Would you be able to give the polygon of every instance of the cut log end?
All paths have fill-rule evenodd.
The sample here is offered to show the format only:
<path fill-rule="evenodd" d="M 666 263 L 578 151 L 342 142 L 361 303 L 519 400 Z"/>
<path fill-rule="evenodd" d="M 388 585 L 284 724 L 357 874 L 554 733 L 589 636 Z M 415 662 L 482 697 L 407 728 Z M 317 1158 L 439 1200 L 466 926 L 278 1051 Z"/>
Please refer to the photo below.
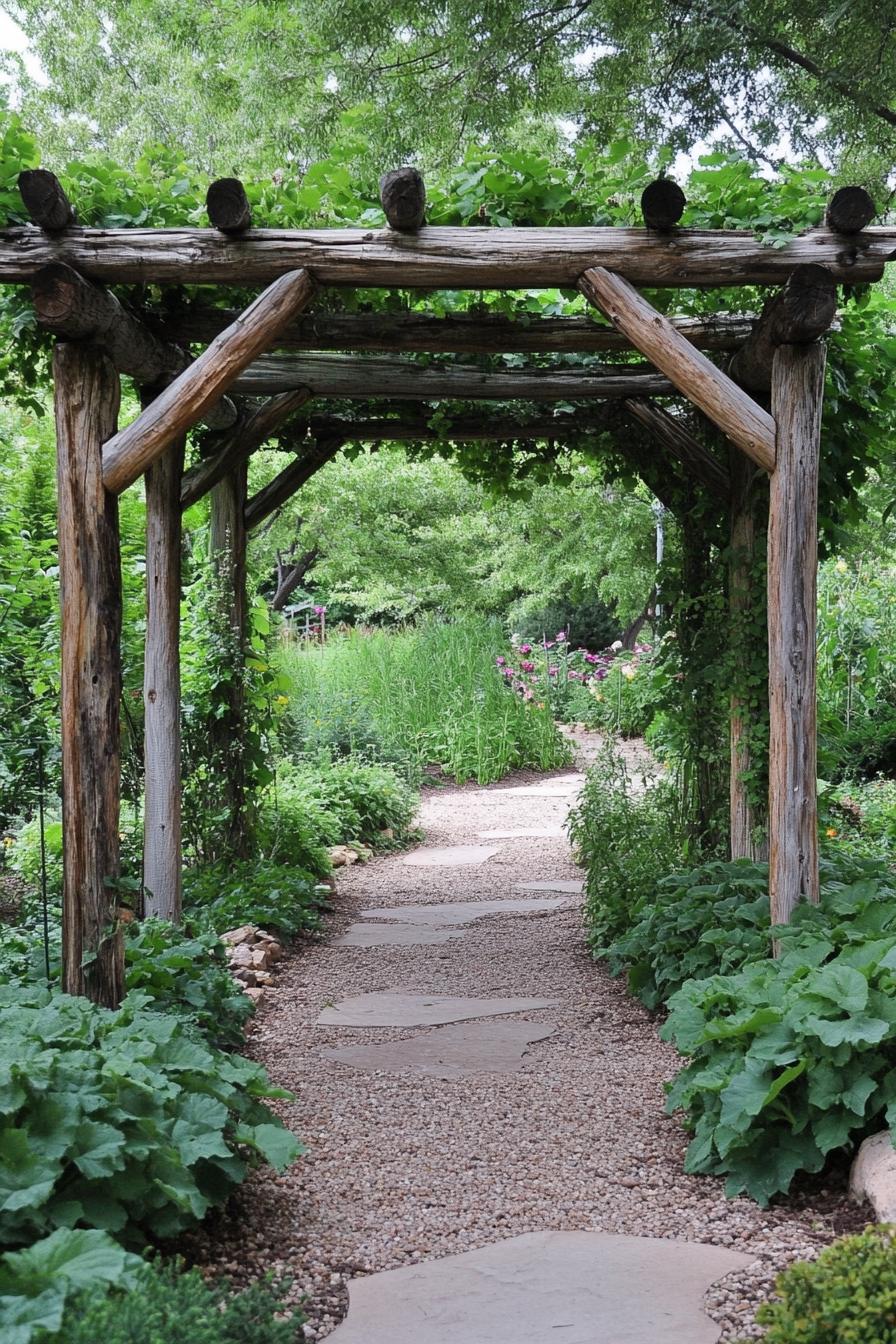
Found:
<path fill-rule="evenodd" d="M 380 198 L 389 226 L 396 231 L 412 232 L 420 228 L 424 221 L 426 198 L 425 185 L 421 175 L 414 167 L 407 166 L 385 173 L 380 181 Z"/>
<path fill-rule="evenodd" d="M 859 233 L 874 219 L 876 212 L 874 201 L 870 195 L 864 188 L 856 186 L 847 186 L 837 190 L 829 202 L 826 212 L 826 224 L 832 231 L 847 235 L 853 235 Z"/>
<path fill-rule="evenodd" d="M 238 234 L 247 231 L 251 226 L 251 209 L 244 187 L 238 178 L 222 178 L 212 183 L 207 192 L 206 207 L 209 218 L 214 227 L 228 234 Z"/>
<path fill-rule="evenodd" d="M 646 228 L 660 231 L 669 231 L 681 220 L 686 204 L 686 198 L 681 188 L 671 178 L 659 178 L 649 184 L 641 195 L 641 208 Z"/>
<path fill-rule="evenodd" d="M 56 176 L 51 171 L 41 168 L 23 171 L 18 178 L 18 187 L 24 205 L 33 223 L 46 232 L 60 232 L 75 222 L 75 212 L 64 190 Z"/>

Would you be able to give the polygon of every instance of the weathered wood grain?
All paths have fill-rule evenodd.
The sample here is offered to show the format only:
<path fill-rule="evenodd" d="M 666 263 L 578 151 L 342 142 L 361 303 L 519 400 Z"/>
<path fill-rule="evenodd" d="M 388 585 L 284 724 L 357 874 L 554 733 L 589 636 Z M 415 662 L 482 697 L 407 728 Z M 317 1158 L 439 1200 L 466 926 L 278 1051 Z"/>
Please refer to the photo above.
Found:
<path fill-rule="evenodd" d="M 766 470 L 772 470 L 775 462 L 774 424 L 771 417 L 705 356 L 686 341 L 667 319 L 649 304 L 626 279 L 598 267 L 591 267 L 580 277 L 579 288 L 686 397 L 702 411 L 738 446 Z"/>
<path fill-rule="evenodd" d="M 440 318 L 425 313 L 363 313 L 307 314 L 283 331 L 274 343 L 277 350 L 463 353 L 549 353 L 553 352 L 592 353 L 632 350 L 631 342 L 621 333 L 590 318 L 535 318 L 528 322 L 498 314 L 450 314 Z M 735 350 L 750 335 L 753 318 L 719 314 L 707 318 L 673 318 L 673 325 L 691 343 L 706 350 Z M 208 343 L 239 315 L 232 311 L 205 308 L 178 315 L 166 323 L 166 332 L 173 341 Z"/>
<path fill-rule="evenodd" d="M 75 222 L 75 212 L 58 178 L 48 169 L 39 168 L 22 171 L 18 178 L 18 187 L 23 203 L 35 225 L 47 232 L 53 233 L 62 231 Z"/>
<path fill-rule="evenodd" d="M 821 343 L 807 346 L 780 346 L 774 359 L 771 403 L 777 428 L 777 467 L 771 477 L 768 543 L 768 610 L 770 722 L 769 777 L 770 894 L 772 923 L 787 923 L 799 900 L 819 901 L 816 775 L 816 643 L 817 515 L 820 432 L 826 351 Z"/>
<path fill-rule="evenodd" d="M 251 227 L 251 208 L 243 185 L 239 179 L 231 177 L 216 180 L 209 187 L 206 198 L 206 210 L 212 224 L 222 232 L 235 235 L 242 234 Z"/>
<path fill-rule="evenodd" d="M 300 270 L 281 277 L 257 298 L 236 321 L 146 407 L 134 421 L 106 444 L 103 456 L 104 481 L 107 489 L 119 494 L 136 480 L 162 451 L 195 424 L 234 382 L 239 373 L 270 345 L 280 330 L 289 323 L 308 302 L 315 289 L 307 273 Z"/>
<path fill-rule="evenodd" d="M 90 282 L 69 267 L 59 263 L 43 268 L 34 276 L 31 287 L 36 318 L 42 327 L 65 340 L 89 340 L 103 349 L 119 371 L 132 377 L 142 386 L 165 386 L 191 363 L 190 356 L 174 343 L 159 338 L 137 317 L 126 309 L 111 292 Z M 213 429 L 225 429 L 237 419 L 236 406 L 224 396 L 205 413 L 204 422 Z"/>
<path fill-rule="evenodd" d="M 228 850 L 235 855 L 246 856 L 249 846 L 245 749 L 247 728 L 244 678 L 241 673 L 247 650 L 247 542 L 244 518 L 247 489 L 247 461 L 243 460 L 212 488 L 210 499 L 210 557 L 216 573 L 215 600 L 221 603 L 220 613 L 223 629 L 229 629 L 232 642 L 233 674 L 227 684 L 224 711 L 209 724 L 210 747 L 216 768 L 222 773 L 221 785 L 228 814 L 225 830 Z"/>
<path fill-rule="evenodd" d="M 380 199 L 390 227 L 394 230 L 412 232 L 420 229 L 424 222 L 426 198 L 425 183 L 420 173 L 410 165 L 386 172 L 380 179 Z"/>
<path fill-rule="evenodd" d="M 837 190 L 832 197 L 826 209 L 825 221 L 828 228 L 834 232 L 846 235 L 859 234 L 875 217 L 876 209 L 873 199 L 864 188 L 857 186 L 846 186 Z"/>
<path fill-rule="evenodd" d="M 202 497 L 241 462 L 249 457 L 269 438 L 274 435 L 295 412 L 308 401 L 310 394 L 307 388 L 300 388 L 271 398 L 255 409 L 242 421 L 223 437 L 214 455 L 202 460 L 183 475 L 180 493 L 181 508 L 186 509 Z"/>
<path fill-rule="evenodd" d="M 255 230 L 247 237 L 230 238 L 213 229 L 69 229 L 57 238 L 29 228 L 0 230 L 0 282 L 27 282 L 38 268 L 59 260 L 104 283 L 266 284 L 285 273 L 306 268 L 319 284 L 413 288 L 516 288 L 574 286 L 582 272 L 592 266 L 606 267 L 639 286 L 696 287 L 783 283 L 797 264 L 814 263 L 828 267 L 838 280 L 856 283 L 881 279 L 885 265 L 896 257 L 896 228 L 870 228 L 851 238 L 821 228 L 805 233 L 783 248 L 761 246 L 751 231 L 681 230 L 667 235 L 640 229 L 606 228 L 495 228 L 426 226 L 414 234 L 360 229 L 303 231 Z"/>
<path fill-rule="evenodd" d="M 120 641 L 122 607 L 117 500 L 102 485 L 101 444 L 114 431 L 119 404 L 119 377 L 107 357 L 87 344 L 58 344 L 53 359 L 57 448 L 58 538 L 61 620 L 61 714 L 63 860 L 63 987 L 68 994 L 83 994 L 108 1007 L 116 1007 L 123 994 L 123 947 L 117 912 L 119 896 L 111 885 L 120 873 L 119 827 L 121 658 Z"/>
<path fill-rule="evenodd" d="M 675 391 L 670 380 L 654 371 L 645 372 L 643 366 L 629 372 L 624 366 L 569 370 L 533 369 L 485 371 L 475 366 L 445 364 L 428 366 L 408 360 L 334 354 L 330 355 L 269 355 L 258 359 L 233 381 L 233 390 L 248 395 L 269 395 L 292 388 L 307 387 L 315 397 L 386 398 L 397 400 L 423 400 L 439 398 L 487 399 L 565 400 L 669 395 Z"/>
<path fill-rule="evenodd" d="M 735 647 L 748 636 L 747 626 L 754 602 L 753 572 L 756 548 L 756 531 L 754 483 L 758 468 L 739 450 L 732 445 L 729 456 L 731 488 L 728 599 L 731 633 Z M 757 819 L 745 777 L 751 769 L 750 733 L 752 726 L 748 701 L 734 692 L 730 699 L 729 766 L 730 852 L 732 860 L 767 858 L 766 847 L 757 833 Z"/>
<path fill-rule="evenodd" d="M 749 338 L 734 355 L 728 366 L 728 374 L 745 389 L 766 393 L 770 390 L 772 367 L 775 351 L 781 344 L 808 344 L 814 342 L 829 329 L 836 315 L 837 303 L 837 285 L 830 272 L 822 267 L 809 265 L 797 268 L 782 289 L 766 302 Z"/>
<path fill-rule="evenodd" d="M 180 922 L 182 864 L 181 835 L 180 620 L 181 576 L 181 523 L 180 486 L 185 444 L 183 437 L 156 459 L 145 475 L 146 515 L 146 630 L 144 660 L 144 754 L 145 776 L 143 868 L 144 914 L 176 922 Z"/>

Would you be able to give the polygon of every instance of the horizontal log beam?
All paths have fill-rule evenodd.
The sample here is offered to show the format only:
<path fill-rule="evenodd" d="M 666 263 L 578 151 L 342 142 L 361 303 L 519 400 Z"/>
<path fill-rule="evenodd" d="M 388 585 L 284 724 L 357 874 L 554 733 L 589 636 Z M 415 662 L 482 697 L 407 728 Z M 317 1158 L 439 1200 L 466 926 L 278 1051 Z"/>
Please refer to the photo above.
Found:
<path fill-rule="evenodd" d="M 596 373 L 586 370 L 509 370 L 505 372 L 485 371 L 473 366 L 453 365 L 433 367 L 395 359 L 341 355 L 267 356 L 259 359 L 233 382 L 234 390 L 248 395 L 271 394 L 299 387 L 308 387 L 316 397 L 379 398 L 426 400 L 439 398 L 557 400 L 668 395 L 675 391 L 671 382 L 660 374 L 628 371 L 622 366 L 617 370 Z"/>
<path fill-rule="evenodd" d="M 270 399 L 257 408 L 228 434 L 219 445 L 215 454 L 201 461 L 185 473 L 181 479 L 180 500 L 182 509 L 188 508 L 200 499 L 240 463 L 254 452 L 284 424 L 286 420 L 308 400 L 310 395 L 307 389 L 301 388 Z"/>
<path fill-rule="evenodd" d="M 33 279 L 31 288 L 36 318 L 40 326 L 61 339 L 89 341 L 103 349 L 118 371 L 135 379 L 141 386 L 160 387 L 170 382 L 191 363 L 190 356 L 176 345 L 157 337 L 142 321 L 127 310 L 111 292 L 90 282 L 69 267 L 57 263 L 41 269 Z M 227 429 L 237 420 L 237 410 L 230 398 L 223 398 L 206 414 L 205 423 L 213 429 Z"/>
<path fill-rule="evenodd" d="M 658 368 L 670 378 L 679 391 L 708 416 L 730 439 L 765 470 L 773 471 L 775 463 L 775 428 L 773 418 L 733 381 L 677 333 L 671 323 L 661 314 L 623 277 L 594 266 L 585 271 L 579 280 L 579 288 L 641 351 Z"/>
<path fill-rule="evenodd" d="M 230 238 L 213 229 L 69 229 L 57 238 L 24 227 L 0 230 L 0 282 L 28 282 L 39 267 L 60 260 L 96 280 L 109 283 L 265 284 L 288 272 L 306 267 L 320 284 L 412 288 L 519 288 L 572 286 L 591 265 L 613 270 L 637 286 L 704 287 L 783 283 L 795 267 L 809 262 L 826 266 L 838 280 L 856 283 L 880 279 L 886 263 L 896 258 L 896 228 L 877 227 L 848 238 L 825 229 L 811 230 L 781 248 L 763 246 L 750 231 L 678 230 L 670 235 L 632 228 L 496 228 L 426 226 L 410 236 L 390 230 L 254 230 L 249 237 Z"/>
<path fill-rule="evenodd" d="M 654 439 L 684 466 L 688 475 L 697 479 L 719 499 L 728 502 L 730 498 L 730 476 L 726 467 L 673 416 L 663 408 L 649 402 L 627 401 L 622 404 L 628 414 L 650 432 Z"/>
<path fill-rule="evenodd" d="M 247 531 L 254 528 L 284 504 L 319 470 L 341 449 L 343 440 L 336 438 L 316 442 L 308 448 L 247 502 L 245 509 L 245 524 Z"/>
<path fill-rule="evenodd" d="M 822 267 L 807 265 L 796 270 L 783 288 L 767 300 L 747 342 L 735 354 L 728 367 L 729 375 L 742 386 L 752 391 L 770 392 L 772 369 L 776 349 L 782 345 L 804 345 L 814 343 L 829 329 L 836 315 L 837 299 L 837 285 L 829 271 Z"/>
<path fill-rule="evenodd" d="M 440 318 L 424 313 L 342 313 L 305 315 L 278 337 L 275 348 L 283 350 L 449 353 L 594 353 L 632 350 L 631 344 L 622 334 L 587 317 L 535 318 L 529 322 L 493 314 L 451 314 Z M 750 336 L 753 318 L 720 315 L 712 317 L 672 319 L 676 329 L 691 343 L 703 349 L 732 351 Z M 166 323 L 165 329 L 171 340 L 208 343 L 236 317 L 236 313 L 220 309 L 198 309 Z"/>
<path fill-rule="evenodd" d="M 262 293 L 231 326 L 223 333 L 125 429 L 109 440 L 103 452 L 103 482 L 108 490 L 119 494 L 136 480 L 169 444 L 196 423 L 234 382 L 238 374 L 270 344 L 282 328 L 295 318 L 312 296 L 315 288 L 307 272 L 300 270 L 283 276 Z"/>
<path fill-rule="evenodd" d="M 619 420 L 616 402 L 607 402 L 583 414 L 543 415 L 520 421 L 494 417 L 457 417 L 446 427 L 432 428 L 427 419 L 419 416 L 399 419 L 368 417 L 361 420 L 341 417 L 311 416 L 305 425 L 313 439 L 339 438 L 344 442 L 444 442 L 562 440 L 586 437 L 606 431 Z"/>

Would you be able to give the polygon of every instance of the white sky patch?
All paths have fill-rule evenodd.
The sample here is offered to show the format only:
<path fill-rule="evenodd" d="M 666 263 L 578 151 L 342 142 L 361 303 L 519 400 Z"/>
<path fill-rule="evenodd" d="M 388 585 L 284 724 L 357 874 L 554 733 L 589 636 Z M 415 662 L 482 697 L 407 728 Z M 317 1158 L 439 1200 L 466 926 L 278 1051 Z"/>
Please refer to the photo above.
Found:
<path fill-rule="evenodd" d="M 38 59 L 30 49 L 26 36 L 20 27 L 6 13 L 0 13 L 0 50 L 3 54 L 16 53 L 21 55 L 27 73 L 35 82 L 44 85 L 48 83 L 46 74 Z M 13 81 L 10 90 L 10 100 L 13 106 L 17 106 L 19 99 L 18 92 Z"/>

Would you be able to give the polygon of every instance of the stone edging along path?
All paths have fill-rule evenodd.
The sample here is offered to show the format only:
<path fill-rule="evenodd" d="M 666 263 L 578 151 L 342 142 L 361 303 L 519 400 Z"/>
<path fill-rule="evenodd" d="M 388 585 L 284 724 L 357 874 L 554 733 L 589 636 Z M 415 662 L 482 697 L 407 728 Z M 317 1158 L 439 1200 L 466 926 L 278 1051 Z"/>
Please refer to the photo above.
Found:
<path fill-rule="evenodd" d="M 389 855 L 340 873 L 337 907 L 327 939 L 283 961 L 251 1031 L 251 1050 L 297 1098 L 281 1109 L 310 1152 L 286 1173 L 257 1172 L 194 1249 L 239 1284 L 270 1269 L 293 1278 L 292 1298 L 306 1297 L 306 1338 L 349 1344 L 538 1344 L 552 1334 L 584 1344 L 706 1344 L 754 1335 L 753 1312 L 779 1270 L 864 1222 L 841 1188 L 816 1187 L 804 1197 L 764 1212 L 745 1199 L 725 1200 L 720 1182 L 683 1173 L 687 1137 L 676 1120 L 663 1115 L 663 1082 L 675 1072 L 676 1055 L 657 1038 L 655 1021 L 586 952 L 581 930 L 580 879 L 561 829 L 579 781 L 568 773 L 560 776 L 521 776 L 486 789 L 470 786 L 430 793 L 421 808 L 426 843 L 409 855 Z M 480 845 L 485 831 L 538 832 L 489 838 L 491 854 L 477 862 L 454 863 L 450 850 Z M 562 1295 L 531 1275 L 538 1260 L 567 1276 Z M 362 1000 L 364 1026 L 347 1025 L 352 1000 Z M 442 850 L 442 861 L 419 862 L 421 854 Z M 378 1006 L 392 1025 L 372 1026 Z M 493 1285 L 484 1296 L 471 1290 L 476 1281 Z"/>

